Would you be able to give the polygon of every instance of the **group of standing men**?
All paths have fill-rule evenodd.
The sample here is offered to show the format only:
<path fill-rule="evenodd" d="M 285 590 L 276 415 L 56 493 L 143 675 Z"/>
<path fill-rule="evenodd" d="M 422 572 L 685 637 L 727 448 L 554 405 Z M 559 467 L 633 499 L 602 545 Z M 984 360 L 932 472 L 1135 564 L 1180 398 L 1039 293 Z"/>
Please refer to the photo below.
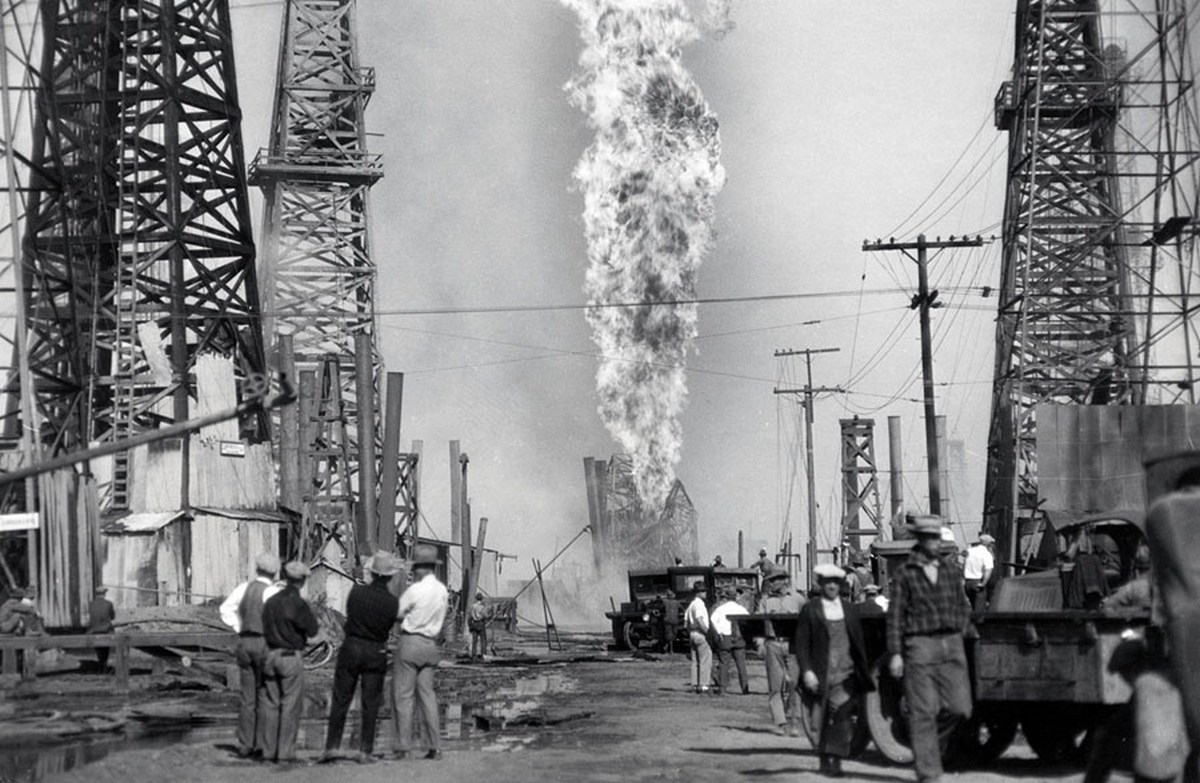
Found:
<path fill-rule="evenodd" d="M 397 599 L 389 583 L 401 570 L 400 560 L 388 552 L 378 552 L 368 560 L 363 570 L 371 575 L 370 583 L 353 587 L 347 599 L 345 639 L 338 653 L 323 761 L 333 759 L 342 739 L 347 713 L 356 688 L 361 681 L 362 731 L 356 761 L 367 762 L 373 759 L 377 719 L 387 670 L 388 639 L 394 624 L 400 623 L 393 673 L 394 758 L 406 758 L 412 753 L 414 705 L 421 709 L 428 759 L 440 758 L 438 711 L 433 680 L 448 603 L 448 589 L 433 575 L 438 555 L 433 547 L 418 544 L 412 556 L 413 581 Z M 274 581 L 281 568 L 278 557 L 264 553 L 256 559 L 256 577 L 237 586 L 220 607 L 221 619 L 240 635 L 236 654 L 241 686 L 237 740 L 237 756 L 284 763 L 297 761 L 296 743 L 302 711 L 305 673 L 303 657 L 305 648 L 320 632 L 317 618 L 300 593 L 310 572 L 302 562 L 290 562 L 283 566 L 283 583 Z"/>

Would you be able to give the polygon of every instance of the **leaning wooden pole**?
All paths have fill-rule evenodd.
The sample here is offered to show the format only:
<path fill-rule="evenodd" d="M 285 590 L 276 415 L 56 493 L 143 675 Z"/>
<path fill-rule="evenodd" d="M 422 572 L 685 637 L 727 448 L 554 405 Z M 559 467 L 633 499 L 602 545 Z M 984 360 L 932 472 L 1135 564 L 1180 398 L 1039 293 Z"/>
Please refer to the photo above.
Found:
<path fill-rule="evenodd" d="M 354 523 L 356 527 L 356 538 L 362 548 L 359 553 L 360 557 L 375 550 L 377 525 L 377 492 L 376 407 L 376 390 L 374 378 L 374 349 L 372 336 L 364 332 L 357 332 L 354 338 L 355 362 L 356 427 L 358 456 L 358 500 Z"/>
<path fill-rule="evenodd" d="M 386 375 L 386 394 L 384 416 L 384 432 L 381 456 L 380 495 L 376 525 L 375 543 L 378 549 L 390 552 L 394 550 L 397 533 L 395 524 L 399 486 L 399 472 L 402 400 L 404 373 L 391 372 Z"/>

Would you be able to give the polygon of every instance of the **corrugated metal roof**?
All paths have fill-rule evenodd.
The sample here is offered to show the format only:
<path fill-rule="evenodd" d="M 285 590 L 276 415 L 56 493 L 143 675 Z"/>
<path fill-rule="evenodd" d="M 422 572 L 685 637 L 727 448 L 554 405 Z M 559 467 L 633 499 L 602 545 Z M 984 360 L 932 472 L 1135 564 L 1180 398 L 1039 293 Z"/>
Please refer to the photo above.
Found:
<path fill-rule="evenodd" d="M 181 518 L 189 516 L 186 510 L 174 510 L 176 511 L 132 513 L 107 523 L 102 528 L 103 532 L 112 534 L 127 533 L 140 533 L 155 532 Z"/>

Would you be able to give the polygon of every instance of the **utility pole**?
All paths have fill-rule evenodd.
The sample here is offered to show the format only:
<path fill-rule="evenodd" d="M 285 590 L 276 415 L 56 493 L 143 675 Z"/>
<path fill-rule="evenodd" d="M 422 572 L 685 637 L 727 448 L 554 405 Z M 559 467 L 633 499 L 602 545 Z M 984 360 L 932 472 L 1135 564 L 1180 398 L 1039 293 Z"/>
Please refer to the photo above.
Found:
<path fill-rule="evenodd" d="M 918 265 L 918 294 L 913 298 L 909 308 L 919 310 L 921 337 L 921 354 L 924 396 L 924 420 L 926 439 L 927 465 L 929 492 L 929 510 L 931 514 L 942 516 L 941 491 L 937 439 L 930 321 L 929 309 L 941 307 L 942 303 L 937 301 L 938 290 L 929 291 L 927 263 L 927 252 L 929 248 L 939 249 L 983 246 L 981 236 L 956 238 L 952 236 L 948 241 L 937 240 L 929 242 L 924 234 L 920 234 L 915 242 L 897 242 L 893 239 L 883 242 L 877 239 L 873 244 L 864 240 L 862 248 L 864 252 L 899 250 Z M 914 259 L 910 251 L 915 249 L 918 253 Z"/>
<path fill-rule="evenodd" d="M 804 354 L 806 363 L 807 381 L 805 387 L 796 389 L 774 388 L 774 394 L 804 394 L 804 400 L 802 404 L 805 409 L 805 433 L 809 522 L 809 530 L 806 557 L 807 579 L 811 581 L 817 558 L 817 523 L 812 435 L 814 395 L 821 393 L 845 393 L 841 387 L 814 387 L 812 375 L 812 354 L 839 352 L 840 348 L 781 350 L 773 354 L 777 358 Z"/>

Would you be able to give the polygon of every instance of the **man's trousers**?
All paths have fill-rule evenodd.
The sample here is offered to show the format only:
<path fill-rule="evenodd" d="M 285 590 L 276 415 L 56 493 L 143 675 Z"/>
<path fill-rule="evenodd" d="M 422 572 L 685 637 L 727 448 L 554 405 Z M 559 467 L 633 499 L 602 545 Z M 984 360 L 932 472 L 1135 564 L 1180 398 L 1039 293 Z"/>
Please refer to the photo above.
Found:
<path fill-rule="evenodd" d="M 266 642 L 262 636 L 245 635 L 239 638 L 236 650 L 236 661 L 239 669 L 240 695 L 237 732 L 236 736 L 239 752 L 245 754 L 264 751 L 265 726 L 262 718 L 265 714 L 266 702 L 264 667 L 267 651 Z M 106 660 L 108 651 L 105 647 L 104 651 Z"/>
<path fill-rule="evenodd" d="M 440 725 L 438 707 L 434 685 L 434 673 L 440 658 L 438 647 L 435 641 L 421 635 L 402 633 L 399 641 L 393 674 L 395 751 L 411 751 L 413 743 L 414 706 L 420 709 L 429 750 L 438 750 L 440 746 Z"/>
<path fill-rule="evenodd" d="M 267 653 L 264 669 L 265 689 L 264 741 L 263 754 L 266 760 L 286 761 L 295 760 L 296 756 L 295 748 L 302 710 L 302 700 L 304 681 L 303 657 L 301 651 L 273 649 Z"/>
<path fill-rule="evenodd" d="M 387 669 L 387 651 L 384 643 L 348 636 L 339 651 L 334 678 L 330 713 L 325 746 L 325 750 L 335 750 L 340 746 L 347 714 L 357 684 L 361 679 L 361 737 L 358 750 L 369 755 L 374 749 L 378 710 L 382 699 L 384 682 Z"/>
<path fill-rule="evenodd" d="M 773 723 L 779 727 L 799 717 L 799 672 L 797 658 L 789 652 L 788 641 L 781 639 L 766 639 L 763 650 L 765 660 L 769 694 L 768 704 Z"/>
<path fill-rule="evenodd" d="M 972 703 L 962 633 L 947 633 L 939 635 L 912 635 L 904 638 L 904 688 L 909 710 L 909 727 L 917 779 L 921 781 L 940 776 L 943 772 L 941 756 L 953 732 L 961 722 L 971 715 Z"/>
<path fill-rule="evenodd" d="M 745 656 L 745 641 L 739 636 L 731 635 L 720 635 L 718 642 L 719 668 L 719 684 L 723 692 L 729 691 L 733 671 L 736 667 L 739 684 L 742 691 L 746 691 L 748 687 L 748 679 Z"/>
<path fill-rule="evenodd" d="M 689 638 L 691 647 L 690 654 L 690 682 L 693 689 L 708 688 L 712 675 L 712 651 L 709 645 L 705 634 L 698 631 L 689 631 Z"/>

